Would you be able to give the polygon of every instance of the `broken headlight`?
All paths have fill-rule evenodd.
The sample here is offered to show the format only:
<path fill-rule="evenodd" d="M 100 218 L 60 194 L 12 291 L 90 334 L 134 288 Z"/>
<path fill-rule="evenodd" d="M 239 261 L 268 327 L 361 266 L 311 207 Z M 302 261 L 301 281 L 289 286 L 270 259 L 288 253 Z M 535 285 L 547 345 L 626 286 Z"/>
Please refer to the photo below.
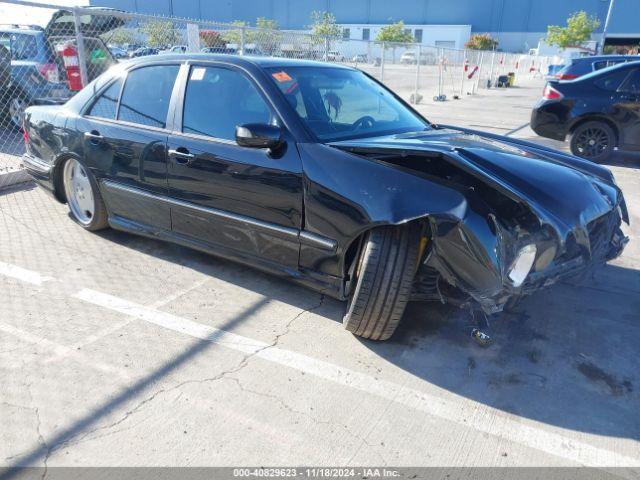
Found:
<path fill-rule="evenodd" d="M 519 250 L 509 270 L 508 276 L 514 286 L 518 287 L 522 285 L 530 271 L 534 263 L 536 256 L 537 248 L 535 244 L 529 244 Z"/>

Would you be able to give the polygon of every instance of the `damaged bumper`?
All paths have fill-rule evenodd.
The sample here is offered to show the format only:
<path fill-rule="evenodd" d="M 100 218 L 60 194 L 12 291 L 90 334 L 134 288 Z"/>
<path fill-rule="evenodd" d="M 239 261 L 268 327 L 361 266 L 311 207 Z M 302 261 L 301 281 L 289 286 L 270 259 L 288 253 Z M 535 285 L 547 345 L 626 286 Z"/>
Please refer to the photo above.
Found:
<path fill-rule="evenodd" d="M 549 246 L 539 244 L 535 260 L 523 283 L 516 287 L 508 276 L 509 270 L 505 265 L 510 265 L 516 241 L 508 235 L 497 233 L 495 243 L 472 237 L 464 221 L 443 236 L 434 235 L 432 250 L 419 271 L 413 297 L 417 300 L 437 300 L 458 305 L 463 308 L 479 308 L 487 314 L 499 313 L 510 300 L 531 294 L 561 281 L 588 275 L 593 269 L 621 255 L 628 240 L 620 228 L 623 215 L 620 209 L 615 209 L 576 229 L 576 234 L 570 236 L 556 252 L 555 257 L 539 269 L 541 256 Z M 451 262 L 453 250 L 471 252 L 476 252 L 473 258 L 467 256 L 463 262 Z M 483 283 L 470 283 L 472 279 L 484 278 Z M 452 242 L 453 238 L 459 239 L 462 243 Z M 463 242 L 466 248 L 460 248 Z"/>

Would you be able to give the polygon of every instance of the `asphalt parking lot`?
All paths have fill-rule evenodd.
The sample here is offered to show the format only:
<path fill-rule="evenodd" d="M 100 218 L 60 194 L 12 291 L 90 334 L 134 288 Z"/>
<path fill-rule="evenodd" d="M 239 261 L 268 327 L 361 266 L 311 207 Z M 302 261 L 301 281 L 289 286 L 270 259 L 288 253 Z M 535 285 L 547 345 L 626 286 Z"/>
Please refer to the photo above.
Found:
<path fill-rule="evenodd" d="M 440 305 L 412 303 L 398 332 L 386 344 L 360 340 L 342 329 L 343 304 L 260 272 L 176 246 L 111 230 L 94 234 L 86 232 L 69 219 L 66 208 L 29 183 L 0 192 L 0 466 L 213 466 L 266 465 L 489 466 L 640 466 L 640 380 L 638 353 L 640 339 L 640 161 L 618 154 L 611 166 L 627 198 L 632 221 L 631 240 L 623 256 L 579 283 L 560 284 L 525 300 L 516 310 L 493 320 L 495 344 L 484 350 L 467 338 L 467 317 Z M 430 120 L 499 132 L 539 141 L 527 126 L 530 109 L 542 90 L 542 80 L 530 80 L 511 90 L 485 92 L 472 98 L 420 105 Z"/>

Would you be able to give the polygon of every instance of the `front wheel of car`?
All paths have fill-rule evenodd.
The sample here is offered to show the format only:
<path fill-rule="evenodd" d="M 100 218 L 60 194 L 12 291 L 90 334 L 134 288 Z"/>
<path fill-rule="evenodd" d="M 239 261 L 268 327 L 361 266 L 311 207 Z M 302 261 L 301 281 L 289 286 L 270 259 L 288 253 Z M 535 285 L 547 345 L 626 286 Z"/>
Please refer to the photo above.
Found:
<path fill-rule="evenodd" d="M 97 186 L 97 183 L 91 172 L 76 159 L 70 158 L 63 164 L 62 178 L 65 194 L 71 215 L 76 222 L 85 229 L 91 231 L 95 231 L 108 227 L 106 207 Z"/>
<path fill-rule="evenodd" d="M 588 160 L 596 162 L 601 162 L 606 160 L 613 154 L 616 138 L 615 133 L 611 127 L 604 122 L 596 121 L 588 121 L 578 126 L 571 135 L 570 144 L 571 152 L 575 155 Z"/>
<path fill-rule="evenodd" d="M 351 294 L 343 321 L 344 327 L 355 335 L 374 340 L 385 340 L 391 337 L 399 324 L 410 296 L 413 282 L 419 260 L 419 230 L 415 225 L 409 224 L 397 227 L 389 226 L 375 228 L 366 234 L 355 273 L 355 285 Z"/>

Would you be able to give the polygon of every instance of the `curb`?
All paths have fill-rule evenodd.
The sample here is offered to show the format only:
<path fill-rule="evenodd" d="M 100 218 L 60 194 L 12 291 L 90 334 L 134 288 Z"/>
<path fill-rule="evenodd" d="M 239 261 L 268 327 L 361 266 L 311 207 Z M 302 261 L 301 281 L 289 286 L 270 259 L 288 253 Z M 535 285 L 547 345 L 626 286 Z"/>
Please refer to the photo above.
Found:
<path fill-rule="evenodd" d="M 32 180 L 25 168 L 13 170 L 8 172 L 0 173 L 0 190 L 7 188 L 14 185 L 28 182 Z"/>

